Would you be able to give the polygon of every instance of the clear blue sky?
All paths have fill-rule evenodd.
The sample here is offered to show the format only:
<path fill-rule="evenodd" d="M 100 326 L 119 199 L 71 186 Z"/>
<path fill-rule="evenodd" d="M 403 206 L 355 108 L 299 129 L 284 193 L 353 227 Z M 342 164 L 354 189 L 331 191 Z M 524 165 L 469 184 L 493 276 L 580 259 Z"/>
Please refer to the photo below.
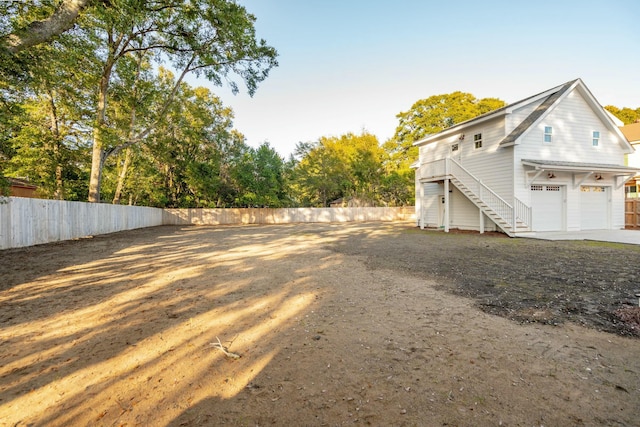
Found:
<path fill-rule="evenodd" d="M 234 127 L 246 136 L 248 144 L 255 147 L 267 140 L 282 156 L 289 156 L 298 141 L 314 141 L 323 136 L 338 136 L 348 132 L 360 133 L 364 129 L 376 135 L 382 144 L 392 136 L 398 123 L 397 114 L 409 110 L 414 102 L 432 95 L 461 91 L 470 93 L 479 98 L 494 97 L 513 102 L 580 76 L 601 104 L 635 108 L 640 107 L 640 0 L 443 1 L 391 0 L 239 0 L 255 16 L 257 35 L 279 51 L 279 65 L 259 87 L 252 99 L 244 90 L 234 97 L 227 88 L 212 88 L 235 113 Z M 206 85 L 203 80 L 191 84 Z"/>

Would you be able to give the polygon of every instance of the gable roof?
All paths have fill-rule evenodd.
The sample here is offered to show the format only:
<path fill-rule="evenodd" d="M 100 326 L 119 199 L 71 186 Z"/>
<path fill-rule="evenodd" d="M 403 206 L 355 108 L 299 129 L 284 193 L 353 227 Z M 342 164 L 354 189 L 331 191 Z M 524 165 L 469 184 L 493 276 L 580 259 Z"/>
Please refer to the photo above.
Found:
<path fill-rule="evenodd" d="M 499 145 L 504 146 L 513 144 L 531 128 L 536 122 L 543 117 L 548 110 L 557 103 L 557 101 L 577 83 L 579 79 L 565 83 L 557 91 L 551 94 L 524 120 L 508 135 L 501 141 Z"/>
<path fill-rule="evenodd" d="M 525 135 L 538 123 L 563 99 L 576 88 L 580 88 L 581 92 L 589 105 L 611 131 L 617 134 L 626 151 L 631 153 L 634 149 L 628 142 L 610 115 L 598 102 L 580 78 L 578 78 L 552 88 L 472 119 L 460 123 L 435 134 L 430 135 L 414 143 L 417 146 L 424 145 L 442 137 L 462 130 L 468 127 L 509 114 L 517 109 L 542 99 L 542 103 L 519 124 L 498 144 L 504 147 L 517 144 L 519 139 Z"/>
<path fill-rule="evenodd" d="M 456 132 L 469 126 L 478 124 L 510 113 L 514 110 L 528 104 L 543 98 L 551 96 L 558 92 L 562 88 L 567 85 L 571 85 L 581 79 L 577 79 L 561 85 L 541 92 L 500 108 L 483 114 L 472 119 L 467 120 L 454 125 L 437 133 L 429 135 L 418 141 L 413 144 L 417 146 L 426 144 L 427 143 L 442 136 Z"/>
<path fill-rule="evenodd" d="M 635 123 L 621 127 L 620 126 L 620 130 L 630 144 L 640 143 L 640 122 L 637 123 Z"/>

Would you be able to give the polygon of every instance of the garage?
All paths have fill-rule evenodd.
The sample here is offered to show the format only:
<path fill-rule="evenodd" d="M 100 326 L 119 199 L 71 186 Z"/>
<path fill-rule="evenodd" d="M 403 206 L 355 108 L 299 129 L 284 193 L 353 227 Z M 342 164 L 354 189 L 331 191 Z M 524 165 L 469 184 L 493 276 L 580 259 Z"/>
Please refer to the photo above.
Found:
<path fill-rule="evenodd" d="M 581 186 L 580 201 L 581 211 L 581 230 L 588 230 L 609 229 L 609 218 L 608 187 L 602 186 Z"/>
<path fill-rule="evenodd" d="M 560 231 L 564 230 L 563 186 L 553 185 L 531 185 L 532 229 L 538 231 Z"/>

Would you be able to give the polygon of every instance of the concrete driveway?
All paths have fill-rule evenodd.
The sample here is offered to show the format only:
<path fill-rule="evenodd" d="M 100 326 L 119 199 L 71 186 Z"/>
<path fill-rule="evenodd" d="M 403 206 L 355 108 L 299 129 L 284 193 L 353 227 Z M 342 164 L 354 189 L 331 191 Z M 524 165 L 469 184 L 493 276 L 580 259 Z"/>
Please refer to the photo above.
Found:
<path fill-rule="evenodd" d="M 640 245 L 640 230 L 628 230 L 600 230 L 578 231 L 564 232 L 566 231 L 528 233 L 520 235 L 517 237 L 533 238 L 547 240 L 586 240 L 601 241 Z"/>

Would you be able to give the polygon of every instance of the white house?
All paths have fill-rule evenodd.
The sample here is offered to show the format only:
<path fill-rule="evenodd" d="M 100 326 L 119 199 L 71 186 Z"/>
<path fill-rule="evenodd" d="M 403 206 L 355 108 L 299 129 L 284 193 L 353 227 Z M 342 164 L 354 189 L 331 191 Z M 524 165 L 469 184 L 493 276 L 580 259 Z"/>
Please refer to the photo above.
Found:
<path fill-rule="evenodd" d="M 415 143 L 419 148 L 419 160 L 413 165 L 416 169 L 416 216 L 419 227 L 439 227 L 447 231 L 451 228 L 485 231 L 498 230 L 513 236 L 522 233 L 624 228 L 624 184 L 638 172 L 640 168 L 625 166 L 625 156 L 634 150 L 618 128 L 623 124 L 602 108 L 581 79 L 576 79 L 429 136 Z"/>
<path fill-rule="evenodd" d="M 627 155 L 627 164 L 628 166 L 640 169 L 640 151 L 638 150 L 640 147 L 640 123 L 632 123 L 634 124 L 627 125 L 620 128 L 625 137 L 635 150 L 635 152 Z M 640 183 L 640 175 L 638 175 L 626 183 L 627 184 L 625 188 L 627 198 L 638 198 Z"/>

